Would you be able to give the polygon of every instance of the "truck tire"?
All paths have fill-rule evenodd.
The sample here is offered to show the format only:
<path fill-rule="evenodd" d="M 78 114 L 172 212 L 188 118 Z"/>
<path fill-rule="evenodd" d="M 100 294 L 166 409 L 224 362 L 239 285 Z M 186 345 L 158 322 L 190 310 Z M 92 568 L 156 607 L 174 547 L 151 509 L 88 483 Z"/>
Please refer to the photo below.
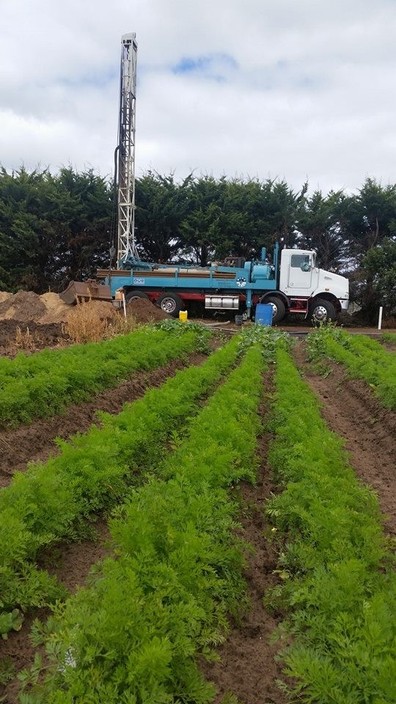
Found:
<path fill-rule="evenodd" d="M 314 301 L 311 308 L 311 312 L 310 316 L 313 323 L 315 324 L 328 322 L 331 320 L 336 320 L 336 309 L 333 303 L 325 299 L 321 299 L 319 298 Z"/>
<path fill-rule="evenodd" d="M 270 296 L 265 298 L 262 302 L 266 304 L 270 304 L 273 309 L 273 316 L 272 321 L 274 325 L 279 322 L 284 318 L 286 310 L 285 304 L 281 298 L 277 296 Z"/>
<path fill-rule="evenodd" d="M 181 298 L 177 294 L 173 293 L 163 293 L 157 300 L 156 305 L 162 309 L 166 313 L 174 317 L 178 317 L 180 310 L 184 309 L 184 304 Z"/>
<path fill-rule="evenodd" d="M 134 300 L 138 299 L 142 299 L 149 300 L 147 294 L 142 291 L 137 290 L 135 291 L 131 291 L 126 294 L 125 299 L 126 304 L 127 304 Z"/>

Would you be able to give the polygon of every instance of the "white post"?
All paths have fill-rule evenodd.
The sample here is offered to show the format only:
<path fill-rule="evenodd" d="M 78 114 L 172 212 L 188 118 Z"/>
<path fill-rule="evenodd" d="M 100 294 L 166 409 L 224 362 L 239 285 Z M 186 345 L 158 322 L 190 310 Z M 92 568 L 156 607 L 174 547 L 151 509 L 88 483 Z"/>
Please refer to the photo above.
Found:
<path fill-rule="evenodd" d="M 380 306 L 379 310 L 378 323 L 378 330 L 381 330 L 382 323 L 383 307 L 384 306 Z"/>
<path fill-rule="evenodd" d="M 126 318 L 127 316 L 126 311 L 126 307 L 125 294 L 123 291 L 122 295 L 122 299 L 123 307 L 124 317 Z"/>

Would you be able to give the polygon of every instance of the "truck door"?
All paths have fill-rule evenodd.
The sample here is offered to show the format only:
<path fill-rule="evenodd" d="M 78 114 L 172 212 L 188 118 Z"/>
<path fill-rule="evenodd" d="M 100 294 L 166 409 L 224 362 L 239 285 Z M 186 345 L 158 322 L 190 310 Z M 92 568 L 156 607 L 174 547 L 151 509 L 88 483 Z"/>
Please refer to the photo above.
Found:
<path fill-rule="evenodd" d="M 310 254 L 305 254 L 291 254 L 290 261 L 290 265 L 288 275 L 288 288 L 296 295 L 303 295 L 312 289 L 312 265 L 313 263 Z"/>

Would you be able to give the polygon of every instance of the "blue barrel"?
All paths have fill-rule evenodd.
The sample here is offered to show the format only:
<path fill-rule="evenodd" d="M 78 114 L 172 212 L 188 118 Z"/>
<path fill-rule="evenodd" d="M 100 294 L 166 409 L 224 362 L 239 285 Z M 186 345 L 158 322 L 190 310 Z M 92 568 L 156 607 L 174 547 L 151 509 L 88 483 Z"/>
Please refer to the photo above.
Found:
<path fill-rule="evenodd" d="M 259 324 L 268 326 L 272 326 L 273 312 L 273 307 L 269 304 L 265 304 L 259 303 L 256 305 L 255 316 L 255 320 L 256 324 Z"/>

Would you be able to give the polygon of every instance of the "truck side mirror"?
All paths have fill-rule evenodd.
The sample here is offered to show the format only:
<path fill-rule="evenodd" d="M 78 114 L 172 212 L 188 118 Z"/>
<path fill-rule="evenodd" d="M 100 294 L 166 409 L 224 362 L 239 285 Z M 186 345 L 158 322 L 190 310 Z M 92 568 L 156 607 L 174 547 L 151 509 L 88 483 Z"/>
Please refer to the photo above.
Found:
<path fill-rule="evenodd" d="M 311 266 L 309 262 L 303 262 L 300 267 L 303 272 L 309 272 L 311 270 Z"/>

